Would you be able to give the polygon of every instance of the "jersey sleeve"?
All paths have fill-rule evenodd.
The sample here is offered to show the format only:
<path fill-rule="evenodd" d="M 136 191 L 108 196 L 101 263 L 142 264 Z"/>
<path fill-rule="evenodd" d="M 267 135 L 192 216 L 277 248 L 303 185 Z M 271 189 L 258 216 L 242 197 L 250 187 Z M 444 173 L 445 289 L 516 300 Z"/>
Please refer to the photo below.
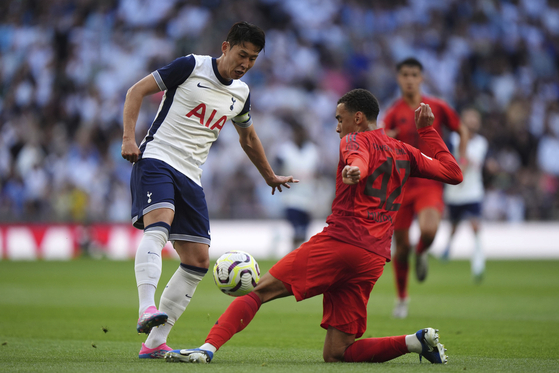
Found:
<path fill-rule="evenodd" d="M 239 115 L 231 119 L 234 124 L 238 126 L 243 128 L 247 128 L 251 126 L 252 124 L 252 119 L 250 113 L 251 106 L 250 101 L 250 92 L 247 97 L 247 99 L 243 108 Z"/>
<path fill-rule="evenodd" d="M 454 131 L 458 131 L 458 130 L 460 126 L 460 118 L 457 112 L 447 104 L 444 102 L 441 103 L 441 108 L 444 114 L 445 118 L 443 122 L 447 127 Z"/>
<path fill-rule="evenodd" d="M 381 127 L 387 130 L 391 130 L 395 128 L 395 123 L 394 116 L 395 110 L 391 109 L 389 109 L 385 116 L 382 120 L 380 128 Z"/>
<path fill-rule="evenodd" d="M 364 142 L 363 138 L 358 136 L 358 133 L 351 133 L 343 137 L 340 143 L 340 151 L 341 157 L 346 165 L 358 166 L 363 176 L 367 174 L 370 155 Z"/>
<path fill-rule="evenodd" d="M 196 62 L 194 55 L 187 55 L 189 56 L 180 57 L 169 64 L 153 72 L 152 74 L 156 81 L 159 87 L 162 91 L 174 88 L 183 83 L 190 75 L 194 69 Z"/>
<path fill-rule="evenodd" d="M 408 150 L 412 164 L 410 176 L 426 178 L 435 180 L 454 185 L 459 184 L 464 179 L 460 168 L 453 156 L 448 150 L 446 146 L 436 130 L 429 126 L 418 130 L 420 137 L 427 143 L 434 155 L 435 159 L 427 156 L 415 148 L 407 144 L 402 143 Z"/>
<path fill-rule="evenodd" d="M 474 144 L 473 141 L 468 142 L 468 148 L 467 153 L 468 163 L 472 166 L 480 169 L 483 165 L 487 154 L 488 146 L 487 140 L 483 137 L 479 135 L 476 135 Z"/>

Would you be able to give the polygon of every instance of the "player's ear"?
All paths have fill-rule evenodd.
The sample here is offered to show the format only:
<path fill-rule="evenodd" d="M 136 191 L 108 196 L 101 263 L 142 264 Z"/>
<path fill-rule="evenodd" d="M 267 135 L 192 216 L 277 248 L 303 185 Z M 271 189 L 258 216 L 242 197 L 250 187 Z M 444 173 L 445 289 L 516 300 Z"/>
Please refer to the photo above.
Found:
<path fill-rule="evenodd" d="M 230 43 L 226 41 L 223 41 L 221 48 L 222 53 L 224 54 L 228 51 L 230 47 Z"/>
<path fill-rule="evenodd" d="M 362 111 L 357 111 L 354 116 L 354 118 L 355 124 L 361 127 L 367 123 L 366 118 Z"/>

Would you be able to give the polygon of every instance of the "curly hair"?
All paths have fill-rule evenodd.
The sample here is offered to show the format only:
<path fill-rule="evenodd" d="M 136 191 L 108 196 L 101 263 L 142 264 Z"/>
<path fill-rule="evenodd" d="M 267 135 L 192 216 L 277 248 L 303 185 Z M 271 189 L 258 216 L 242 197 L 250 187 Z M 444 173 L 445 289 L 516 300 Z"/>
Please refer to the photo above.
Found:
<path fill-rule="evenodd" d="M 380 110 L 378 100 L 372 93 L 367 90 L 363 89 L 355 89 L 350 91 L 344 95 L 338 100 L 337 104 L 343 103 L 348 111 L 354 113 L 359 111 L 364 114 L 368 121 L 376 121 Z"/>

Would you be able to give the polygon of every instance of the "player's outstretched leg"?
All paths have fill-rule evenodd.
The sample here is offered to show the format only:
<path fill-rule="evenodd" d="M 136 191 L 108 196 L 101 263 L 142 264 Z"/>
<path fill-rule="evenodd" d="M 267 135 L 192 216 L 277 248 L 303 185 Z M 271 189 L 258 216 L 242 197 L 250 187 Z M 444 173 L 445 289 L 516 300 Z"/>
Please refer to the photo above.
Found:
<path fill-rule="evenodd" d="M 209 350 L 200 349 L 199 347 L 195 349 L 189 349 L 173 350 L 166 353 L 164 357 L 167 362 L 176 362 L 197 363 L 201 363 L 203 364 L 210 363 L 213 357 L 213 352 Z"/>
<path fill-rule="evenodd" d="M 433 364 L 445 364 L 448 362 L 448 358 L 446 354 L 446 350 L 442 344 L 439 341 L 438 329 L 428 328 L 419 330 L 415 335 L 421 344 L 420 363 L 422 358 L 423 357 Z"/>
<path fill-rule="evenodd" d="M 243 330 L 252 320 L 259 309 L 262 303 L 261 299 L 253 292 L 249 294 L 236 298 L 219 318 L 215 325 L 212 328 L 206 339 L 206 343 L 199 348 L 195 349 L 186 349 L 172 350 L 165 355 L 165 361 L 170 362 L 203 363 L 210 363 L 213 357 L 213 353 L 229 340 L 237 333 Z"/>
<path fill-rule="evenodd" d="M 446 364 L 448 359 L 443 345 L 439 343 L 439 339 L 438 330 L 431 328 L 424 328 L 413 334 L 399 336 L 376 338 L 366 338 L 355 341 L 347 347 L 344 353 L 344 362 L 383 362 L 388 361 L 410 352 L 414 352 L 420 354 L 420 362 L 422 357 L 435 364 Z"/>

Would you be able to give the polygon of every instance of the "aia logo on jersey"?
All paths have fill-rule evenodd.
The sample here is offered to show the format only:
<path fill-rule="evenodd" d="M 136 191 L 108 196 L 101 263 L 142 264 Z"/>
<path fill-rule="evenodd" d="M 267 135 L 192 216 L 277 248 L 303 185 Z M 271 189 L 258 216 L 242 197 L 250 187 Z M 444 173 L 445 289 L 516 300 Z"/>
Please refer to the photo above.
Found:
<path fill-rule="evenodd" d="M 204 126 L 212 130 L 216 128 L 220 131 L 222 129 L 227 120 L 227 116 L 222 116 L 222 117 L 214 121 L 214 118 L 217 111 L 214 109 L 206 120 L 206 104 L 201 103 L 189 112 L 189 113 L 185 115 L 189 118 L 193 116 L 199 119 L 199 123 Z"/>

